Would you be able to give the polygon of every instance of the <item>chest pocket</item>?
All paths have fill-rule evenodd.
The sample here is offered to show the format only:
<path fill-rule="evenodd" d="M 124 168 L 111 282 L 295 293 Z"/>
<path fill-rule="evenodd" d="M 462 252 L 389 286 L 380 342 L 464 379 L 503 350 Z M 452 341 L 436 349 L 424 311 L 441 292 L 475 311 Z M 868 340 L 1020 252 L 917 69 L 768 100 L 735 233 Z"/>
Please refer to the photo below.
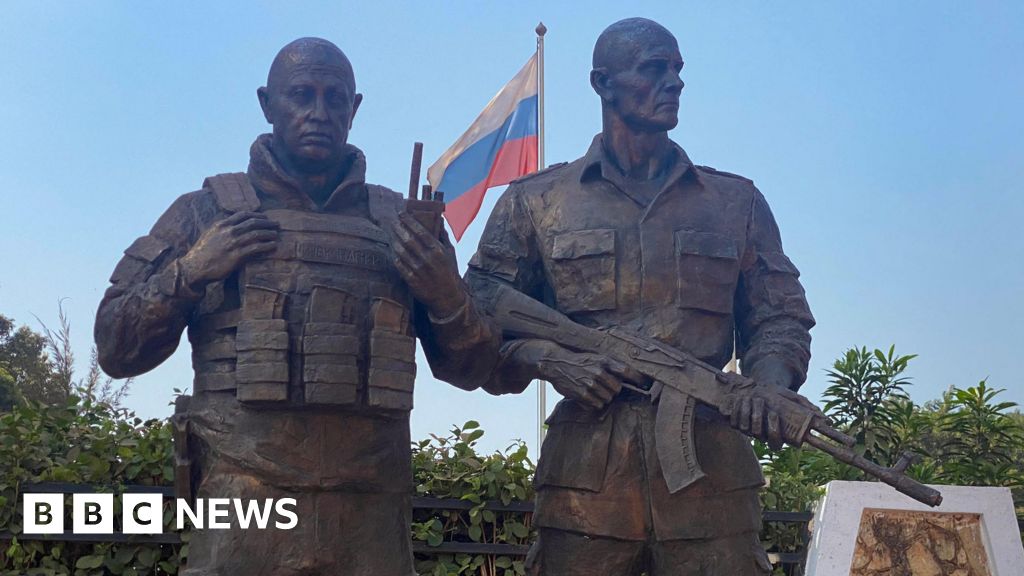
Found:
<path fill-rule="evenodd" d="M 735 242 L 729 237 L 715 233 L 687 230 L 677 230 L 674 237 L 677 265 L 679 307 L 692 308 L 723 314 L 730 314 L 733 310 L 733 301 L 738 275 L 738 250 Z"/>
<path fill-rule="evenodd" d="M 558 308 L 565 313 L 615 309 L 617 301 L 615 246 L 615 229 L 594 229 L 568 232 L 555 236 L 551 253 L 553 282 Z"/>

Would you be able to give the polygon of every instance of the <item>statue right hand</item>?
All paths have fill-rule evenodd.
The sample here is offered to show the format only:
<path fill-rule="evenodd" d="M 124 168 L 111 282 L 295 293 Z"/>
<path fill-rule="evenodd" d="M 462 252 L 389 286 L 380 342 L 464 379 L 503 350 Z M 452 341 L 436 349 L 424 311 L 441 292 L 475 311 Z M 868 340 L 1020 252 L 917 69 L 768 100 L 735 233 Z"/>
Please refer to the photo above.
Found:
<path fill-rule="evenodd" d="M 521 352 L 532 359 L 539 377 L 551 383 L 556 390 L 565 397 L 596 410 L 604 408 L 621 390 L 623 380 L 641 386 L 646 378 L 626 365 L 598 354 L 572 352 L 551 341 L 534 340 L 524 345 Z"/>
<path fill-rule="evenodd" d="M 225 219 L 218 221 L 203 233 L 187 254 L 180 259 L 185 278 L 190 287 L 197 289 L 204 287 L 208 283 L 225 279 L 245 262 L 255 256 L 269 252 L 276 248 L 278 239 L 278 224 L 268 219 L 265 214 L 254 212 L 238 212 Z"/>

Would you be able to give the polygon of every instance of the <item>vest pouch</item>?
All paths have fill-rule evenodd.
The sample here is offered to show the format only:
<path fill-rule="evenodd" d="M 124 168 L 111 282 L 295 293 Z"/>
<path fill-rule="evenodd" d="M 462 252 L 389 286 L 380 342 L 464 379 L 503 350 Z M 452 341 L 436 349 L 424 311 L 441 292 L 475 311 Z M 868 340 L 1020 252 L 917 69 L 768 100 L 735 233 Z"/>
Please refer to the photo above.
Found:
<path fill-rule="evenodd" d="M 416 372 L 415 357 L 415 338 L 407 333 L 409 324 L 409 309 L 394 300 L 383 298 L 374 298 L 371 307 L 372 329 L 370 333 L 370 363 L 368 375 L 368 405 L 385 409 L 409 411 L 413 406 L 413 390 Z"/>
<path fill-rule="evenodd" d="M 243 298 L 241 318 L 238 324 L 235 344 L 237 355 L 235 378 L 237 383 L 236 398 L 243 402 L 282 402 L 288 400 L 289 366 L 288 362 L 289 340 L 287 323 L 283 316 L 287 294 L 276 290 L 247 284 Z"/>
<path fill-rule="evenodd" d="M 357 403 L 359 396 L 360 372 L 358 362 L 360 347 L 360 333 L 355 323 L 355 297 L 347 292 L 326 286 L 314 286 L 311 291 L 302 341 L 304 398 L 307 404 L 322 405 L 345 405 Z"/>

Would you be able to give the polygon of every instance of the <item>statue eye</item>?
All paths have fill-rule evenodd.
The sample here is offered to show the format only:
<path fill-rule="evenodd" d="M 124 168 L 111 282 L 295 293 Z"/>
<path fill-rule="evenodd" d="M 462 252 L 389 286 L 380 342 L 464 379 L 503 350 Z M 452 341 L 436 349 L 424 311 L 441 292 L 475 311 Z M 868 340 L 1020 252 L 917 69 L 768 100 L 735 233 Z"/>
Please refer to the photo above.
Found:
<path fill-rule="evenodd" d="M 667 61 L 663 60 L 650 60 L 643 63 L 640 67 L 640 71 L 646 74 L 661 74 L 667 69 L 668 65 Z"/>
<path fill-rule="evenodd" d="M 336 91 L 328 91 L 327 97 L 327 101 L 330 106 L 337 108 L 343 107 L 346 103 L 346 99 L 344 95 Z"/>
<path fill-rule="evenodd" d="M 309 88 L 301 86 L 293 87 L 289 92 L 289 96 L 294 99 L 301 100 L 308 99 L 311 92 Z"/>

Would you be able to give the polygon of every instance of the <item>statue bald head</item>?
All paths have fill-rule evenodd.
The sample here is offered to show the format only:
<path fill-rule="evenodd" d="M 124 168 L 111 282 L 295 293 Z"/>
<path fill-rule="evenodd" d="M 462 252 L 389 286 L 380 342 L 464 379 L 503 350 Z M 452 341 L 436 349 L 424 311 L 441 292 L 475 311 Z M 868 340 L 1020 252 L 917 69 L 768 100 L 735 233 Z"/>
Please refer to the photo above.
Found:
<path fill-rule="evenodd" d="M 601 34 L 595 44 L 592 59 L 592 65 L 594 69 L 603 68 L 612 72 L 617 71 L 633 62 L 642 48 L 653 43 L 666 42 L 676 45 L 675 37 L 665 28 L 656 22 L 645 18 L 635 17 L 618 21 L 607 27 Z"/>
<path fill-rule="evenodd" d="M 336 169 L 345 158 L 349 131 L 362 98 L 356 91 L 353 69 L 346 55 L 331 42 L 317 38 L 300 38 L 283 47 L 275 58 L 268 73 L 267 86 L 258 89 L 257 94 L 266 119 L 273 127 L 272 148 L 279 159 L 292 171 L 321 173 Z"/>
<path fill-rule="evenodd" d="M 601 33 L 594 47 L 591 84 L 601 98 L 606 130 L 612 125 L 626 126 L 630 129 L 645 132 L 663 132 L 674 128 L 678 121 L 679 95 L 684 85 L 679 76 L 683 63 L 675 37 L 660 24 L 646 18 L 630 18 L 613 23 Z"/>
<path fill-rule="evenodd" d="M 292 41 L 280 50 L 272 63 L 267 80 L 267 87 L 272 90 L 275 84 L 282 82 L 295 73 L 304 70 L 316 69 L 325 72 L 333 73 L 346 80 L 353 94 L 355 93 L 355 83 L 354 72 L 350 62 L 344 52 L 331 42 L 324 39 L 312 37 L 306 37 Z"/>

